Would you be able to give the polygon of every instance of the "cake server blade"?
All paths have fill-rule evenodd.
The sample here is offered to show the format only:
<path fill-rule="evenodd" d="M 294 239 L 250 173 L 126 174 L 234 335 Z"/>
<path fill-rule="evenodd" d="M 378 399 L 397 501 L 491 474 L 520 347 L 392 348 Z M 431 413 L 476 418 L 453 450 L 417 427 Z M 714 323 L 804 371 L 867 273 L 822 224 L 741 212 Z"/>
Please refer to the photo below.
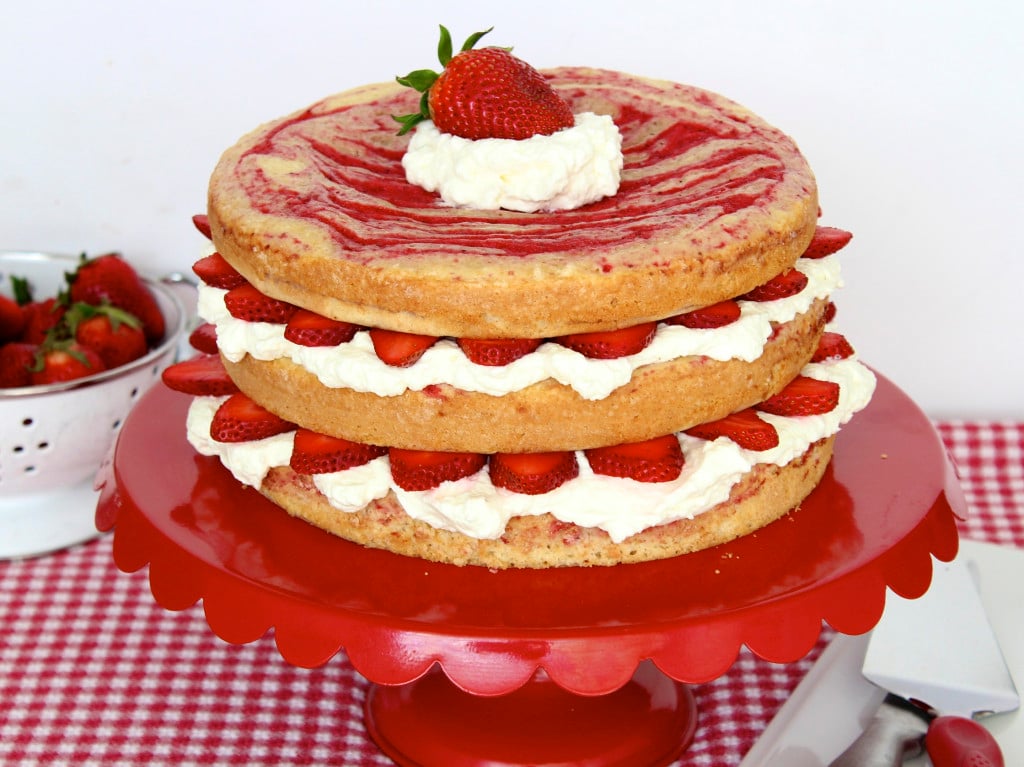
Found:
<path fill-rule="evenodd" d="M 935 563 L 931 587 L 921 598 L 909 600 L 891 594 L 880 622 L 871 633 L 862 671 L 867 679 L 890 693 L 866 732 L 831 765 L 900 765 L 904 757 L 918 748 L 926 732 L 930 756 L 936 767 L 951 753 L 950 741 L 976 740 L 983 751 L 974 763 L 1002 765 L 997 746 L 986 730 L 972 721 L 975 716 L 1013 710 L 1019 706 L 1019 698 L 997 640 L 991 628 L 968 562 L 961 558 L 949 563 Z M 933 753 L 932 740 L 942 745 Z"/>

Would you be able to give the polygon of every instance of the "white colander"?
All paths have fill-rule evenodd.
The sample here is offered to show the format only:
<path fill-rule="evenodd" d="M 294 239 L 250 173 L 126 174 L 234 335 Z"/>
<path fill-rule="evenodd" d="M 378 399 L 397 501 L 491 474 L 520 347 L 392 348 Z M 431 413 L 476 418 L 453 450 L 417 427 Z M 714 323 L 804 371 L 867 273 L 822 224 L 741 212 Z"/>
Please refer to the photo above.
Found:
<path fill-rule="evenodd" d="M 146 280 L 166 320 L 166 336 L 159 346 L 130 364 L 78 380 L 49 385 L 0 389 L 0 502 L 7 507 L 18 498 L 40 493 L 50 493 L 91 480 L 107 454 L 126 415 L 142 394 L 158 380 L 163 369 L 174 361 L 186 322 L 183 305 L 173 292 L 159 283 Z M 28 278 L 38 299 L 54 295 L 64 283 L 64 274 L 76 269 L 78 258 L 31 252 L 0 252 L 0 290 L 9 295 L 10 275 Z"/>

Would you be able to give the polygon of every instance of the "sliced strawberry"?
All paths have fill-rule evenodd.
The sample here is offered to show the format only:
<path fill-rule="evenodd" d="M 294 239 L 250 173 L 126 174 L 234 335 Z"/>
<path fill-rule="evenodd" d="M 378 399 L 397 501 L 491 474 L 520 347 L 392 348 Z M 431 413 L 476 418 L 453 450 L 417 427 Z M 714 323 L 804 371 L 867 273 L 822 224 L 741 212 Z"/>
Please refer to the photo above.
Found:
<path fill-rule="evenodd" d="M 217 410 L 211 422 L 210 435 L 216 442 L 235 443 L 261 440 L 296 429 L 295 424 L 288 422 L 260 405 L 242 392 L 237 392 L 224 401 Z"/>
<path fill-rule="evenodd" d="M 612 359 L 636 354 L 648 346 L 653 338 L 657 329 L 657 322 L 648 322 L 617 330 L 572 334 L 556 338 L 557 342 L 590 358 L 599 359 Z"/>
<path fill-rule="evenodd" d="M 201 323 L 189 335 L 189 344 L 198 351 L 207 354 L 218 354 L 216 327 L 211 323 Z"/>
<path fill-rule="evenodd" d="M 31 369 L 35 363 L 38 346 L 34 344 L 19 342 L 10 342 L 0 346 L 0 388 L 8 388 L 28 386 L 32 383 Z"/>
<path fill-rule="evenodd" d="M 837 309 L 836 305 L 833 301 L 829 301 L 826 307 L 824 315 L 824 320 L 826 324 L 832 322 L 835 318 L 837 313 Z"/>
<path fill-rule="evenodd" d="M 90 259 L 83 259 L 76 271 L 69 278 L 69 301 L 98 305 L 107 302 L 134 315 L 141 323 L 148 342 L 153 345 L 161 340 L 165 331 L 165 321 L 157 301 L 132 265 L 117 253 L 110 253 Z"/>
<path fill-rule="evenodd" d="M 197 230 L 205 237 L 208 239 L 212 239 L 212 234 L 208 216 L 205 214 L 197 214 L 192 216 L 192 221 Z"/>
<path fill-rule="evenodd" d="M 398 486 L 409 491 L 419 491 L 431 489 L 446 481 L 453 481 L 477 473 L 486 463 L 486 456 L 477 453 L 429 451 L 402 449 L 391 447 L 388 452 L 392 477 Z"/>
<path fill-rule="evenodd" d="M 370 338 L 379 359 L 389 365 L 396 367 L 406 367 L 413 364 L 437 341 L 437 337 L 387 330 L 373 327 L 369 332 Z"/>
<path fill-rule="evenodd" d="M 677 479 L 684 465 L 684 458 L 678 438 L 674 434 L 670 434 L 641 442 L 591 449 L 585 451 L 591 469 L 598 474 L 628 478 L 643 482 L 665 482 Z"/>
<path fill-rule="evenodd" d="M 740 298 L 752 301 L 763 302 L 777 300 L 795 295 L 803 290 L 807 286 L 808 278 L 803 273 L 795 269 L 789 269 L 777 275 L 768 281 L 748 292 Z"/>
<path fill-rule="evenodd" d="M 332 319 L 311 311 L 299 308 L 288 321 L 283 336 L 288 340 L 299 345 L 310 347 L 327 346 L 335 346 L 350 341 L 361 327 L 351 323 Z"/>
<path fill-rule="evenodd" d="M 575 453 L 571 451 L 557 452 L 525 453 L 518 454 L 500 453 L 491 456 L 489 468 L 490 479 L 493 485 L 521 494 L 535 495 L 549 492 L 578 475 L 579 468 Z"/>
<path fill-rule="evenodd" d="M 73 341 L 67 341 L 48 347 L 41 347 L 31 374 L 32 384 L 39 385 L 79 379 L 103 371 L 105 366 L 102 360 L 96 352 Z"/>
<path fill-rule="evenodd" d="M 238 387 L 229 376 L 219 356 L 211 354 L 201 354 L 173 364 L 163 371 L 162 380 L 165 385 L 174 390 L 195 396 L 226 396 L 238 392 Z"/>
<path fill-rule="evenodd" d="M 262 322 L 276 324 L 285 324 L 298 311 L 298 307 L 288 302 L 272 298 L 259 291 L 256 287 L 247 283 L 231 289 L 224 296 L 225 306 L 230 314 L 237 319 L 252 322 Z"/>
<path fill-rule="evenodd" d="M 293 450 L 290 461 L 291 468 L 301 474 L 320 474 L 331 473 L 363 465 L 374 459 L 387 454 L 387 448 L 360 443 L 319 433 L 305 428 L 298 428 L 295 434 Z"/>
<path fill-rule="evenodd" d="M 852 346 L 842 334 L 835 332 L 828 331 L 822 334 L 817 348 L 811 359 L 812 362 L 821 362 L 829 360 L 846 359 L 854 354 L 854 350 Z"/>
<path fill-rule="evenodd" d="M 733 413 L 721 419 L 704 423 L 687 429 L 686 433 L 692 436 L 711 441 L 723 436 L 728 438 L 744 449 L 756 451 L 770 450 L 779 444 L 778 433 L 773 425 L 761 419 L 752 407 Z"/>
<path fill-rule="evenodd" d="M 825 257 L 838 251 L 847 245 L 853 236 L 851 232 L 832 227 L 818 226 L 808 247 L 802 255 L 803 258 L 816 259 Z"/>
<path fill-rule="evenodd" d="M 193 271 L 203 283 L 211 287 L 229 290 L 247 284 L 247 280 L 222 256 L 218 253 L 214 252 L 200 259 L 193 264 Z"/>
<path fill-rule="evenodd" d="M 742 314 L 739 304 L 735 301 L 730 299 L 721 302 L 672 317 L 665 321 L 669 324 L 680 325 L 694 329 L 711 329 L 725 326 L 738 320 Z"/>
<path fill-rule="evenodd" d="M 798 376 L 778 393 L 756 406 L 758 410 L 782 416 L 801 416 L 828 413 L 838 405 L 840 389 L 839 384 L 829 381 L 824 381 L 804 376 Z"/>
<path fill-rule="evenodd" d="M 542 343 L 542 339 L 473 339 L 459 338 L 458 344 L 468 359 L 475 364 L 486 366 L 504 366 L 536 350 Z"/>

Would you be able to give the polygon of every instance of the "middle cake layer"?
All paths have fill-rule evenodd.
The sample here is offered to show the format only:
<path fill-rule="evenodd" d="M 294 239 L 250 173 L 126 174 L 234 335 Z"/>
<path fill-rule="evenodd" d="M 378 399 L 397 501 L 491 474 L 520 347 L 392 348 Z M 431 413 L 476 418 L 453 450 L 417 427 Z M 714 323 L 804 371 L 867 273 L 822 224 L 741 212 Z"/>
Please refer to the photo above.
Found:
<path fill-rule="evenodd" d="M 225 359 L 225 367 L 241 390 L 279 416 L 319 432 L 363 443 L 417 449 L 480 452 L 532 452 L 579 449 L 644 440 L 718 418 L 765 400 L 792 380 L 812 357 L 824 327 L 826 302 L 820 298 L 804 313 L 782 325 L 765 344 L 763 353 L 751 362 L 735 359 L 720 361 L 701 356 L 690 356 L 645 366 L 635 371 L 630 381 L 599 400 L 586 399 L 570 387 L 549 379 L 500 396 L 458 389 L 445 383 L 390 396 L 323 385 L 316 376 L 288 359 L 259 360 L 247 354 L 234 363 Z"/>

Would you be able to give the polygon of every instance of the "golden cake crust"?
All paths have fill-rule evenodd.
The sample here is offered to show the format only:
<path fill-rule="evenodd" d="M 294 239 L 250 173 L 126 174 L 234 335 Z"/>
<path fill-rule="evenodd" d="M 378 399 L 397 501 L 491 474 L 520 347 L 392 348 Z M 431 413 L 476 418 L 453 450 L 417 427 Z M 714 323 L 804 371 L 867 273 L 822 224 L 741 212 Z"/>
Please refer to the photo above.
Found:
<path fill-rule="evenodd" d="M 596 69 L 560 68 L 544 73 L 575 110 L 611 114 L 622 132 L 625 162 L 619 194 L 579 209 L 552 214 L 443 208 L 436 196 L 407 183 L 400 163 L 409 137 L 398 137 L 392 115 L 415 111 L 417 93 L 390 83 L 347 91 L 254 131 L 225 153 L 212 175 L 207 208 L 216 249 L 262 292 L 332 317 L 364 325 L 432 335 L 481 338 L 542 337 L 615 328 L 663 318 L 742 294 L 792 265 L 810 241 L 818 212 L 814 176 L 792 140 L 740 106 L 720 96 L 692 87 Z"/>
<path fill-rule="evenodd" d="M 433 561 L 462 565 L 477 565 L 493 568 L 545 568 L 549 567 L 611 565 L 662 559 L 706 549 L 753 532 L 787 514 L 815 488 L 820 480 L 833 454 L 834 436 L 813 444 L 804 454 L 783 467 L 766 464 L 758 465 L 734 487 L 728 500 L 691 520 L 681 520 L 645 530 L 616 545 L 604 531 L 563 523 L 548 514 L 513 518 L 501 539 L 479 540 L 433 527 L 407 516 L 393 493 L 359 511 L 349 514 L 333 508 L 324 496 L 317 491 L 310 478 L 286 468 L 273 469 L 264 480 L 260 492 L 289 513 L 334 534 L 360 544 Z"/>
<path fill-rule="evenodd" d="M 824 326 L 826 301 L 820 298 L 805 313 L 778 327 L 759 358 L 751 362 L 688 357 L 638 368 L 631 381 L 602 400 L 586 400 L 570 388 L 551 379 L 500 397 L 454 389 L 449 384 L 387 397 L 352 390 L 327 388 L 311 373 L 286 359 L 261 361 L 247 355 L 237 362 L 223 360 L 228 372 L 242 391 L 285 419 L 315 431 L 364 443 L 415 449 L 481 452 L 534 452 L 581 449 L 646 440 L 719 418 L 767 399 L 794 378 L 813 355 Z"/>

